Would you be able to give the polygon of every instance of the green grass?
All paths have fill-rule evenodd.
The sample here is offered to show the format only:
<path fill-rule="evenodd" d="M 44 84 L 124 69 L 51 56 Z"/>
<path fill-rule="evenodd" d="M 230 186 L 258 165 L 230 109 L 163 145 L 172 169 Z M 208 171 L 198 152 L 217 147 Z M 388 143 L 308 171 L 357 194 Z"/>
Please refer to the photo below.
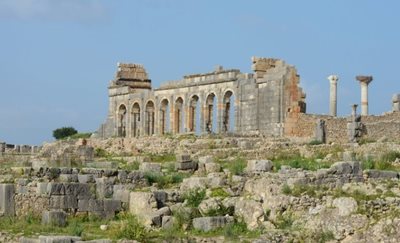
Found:
<path fill-rule="evenodd" d="M 148 231 L 143 224 L 140 223 L 136 216 L 135 216 L 128 214 L 121 214 L 121 216 L 117 219 L 119 219 L 119 223 L 115 224 L 111 227 L 110 231 L 111 238 L 115 239 L 119 239 L 136 240 L 141 241 L 145 240 L 148 233 Z"/>
<path fill-rule="evenodd" d="M 204 199 L 205 199 L 206 195 L 206 191 L 203 189 L 195 189 L 189 191 L 183 195 L 184 200 L 186 200 L 187 204 L 187 206 L 194 208 L 197 208 Z"/>
<path fill-rule="evenodd" d="M 69 138 L 74 139 L 86 139 L 91 137 L 92 133 L 88 132 L 89 133 L 77 133 L 73 135 L 69 136 Z"/>
<path fill-rule="evenodd" d="M 400 152 L 394 151 L 388 151 L 380 156 L 376 159 L 369 158 L 369 159 L 362 161 L 362 168 L 365 169 L 388 170 L 393 171 L 400 171 L 400 167 L 393 164 L 393 162 L 397 159 L 395 158 L 400 158 Z"/>
<path fill-rule="evenodd" d="M 188 176 L 190 175 L 185 173 L 179 172 L 172 172 L 167 174 L 152 172 L 145 172 L 144 176 L 150 186 L 154 183 L 157 183 L 158 187 L 162 189 L 167 188 L 182 182 L 184 178 L 190 177 Z"/>
<path fill-rule="evenodd" d="M 221 159 L 216 160 L 220 163 L 221 163 L 222 168 L 228 169 L 232 175 L 242 175 L 247 165 L 247 161 L 243 158 L 241 157 L 237 157 L 232 161 L 228 161 Z"/>
<path fill-rule="evenodd" d="M 227 192 L 222 188 L 218 187 L 220 188 L 215 188 L 211 189 L 211 193 L 210 196 L 213 197 L 225 198 L 230 196 L 228 192 Z"/>
<path fill-rule="evenodd" d="M 160 163 L 176 161 L 176 159 L 175 154 L 171 154 L 173 153 L 169 154 L 150 154 L 148 155 L 150 159 L 151 162 L 155 162 Z"/>
<path fill-rule="evenodd" d="M 279 229 L 284 230 L 289 230 L 292 228 L 294 220 L 292 214 L 290 213 L 287 213 L 283 214 L 279 214 L 276 218 L 274 222 L 275 226 Z"/>
<path fill-rule="evenodd" d="M 332 164 L 331 162 L 318 162 L 317 163 L 315 159 L 308 159 L 300 157 L 296 158 L 294 158 L 282 160 L 276 159 L 278 160 L 273 160 L 274 167 L 276 171 L 280 170 L 281 166 L 284 165 L 289 166 L 293 168 L 300 168 L 306 170 L 315 171 L 319 169 L 325 168 L 329 168 Z"/>
<path fill-rule="evenodd" d="M 107 220 L 102 220 L 96 217 L 78 216 L 80 217 L 69 217 L 67 221 L 67 227 L 60 227 L 49 225 L 41 225 L 41 218 L 30 213 L 25 216 L 17 218 L 3 217 L 0 218 L 0 228 L 3 231 L 8 232 L 12 234 L 20 234 L 27 237 L 31 236 L 42 235 L 67 235 L 80 236 L 84 239 L 87 240 L 103 238 L 108 238 L 108 232 L 100 230 L 100 224 L 107 224 L 111 221 Z"/>

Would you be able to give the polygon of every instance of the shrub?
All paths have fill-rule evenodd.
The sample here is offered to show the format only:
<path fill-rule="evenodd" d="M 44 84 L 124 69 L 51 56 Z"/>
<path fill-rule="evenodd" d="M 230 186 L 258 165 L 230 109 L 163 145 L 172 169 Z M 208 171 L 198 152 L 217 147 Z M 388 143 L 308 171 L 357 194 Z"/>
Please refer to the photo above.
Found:
<path fill-rule="evenodd" d="M 169 186 L 174 184 L 181 183 L 184 177 L 185 179 L 188 175 L 178 172 L 174 172 L 167 175 L 163 175 L 162 173 L 150 172 L 146 172 L 144 176 L 150 186 L 154 183 L 157 183 L 159 188 L 165 188 Z"/>
<path fill-rule="evenodd" d="M 71 136 L 75 134 L 77 134 L 77 130 L 75 128 L 71 127 L 64 127 L 56 129 L 53 132 L 53 137 L 58 140 L 61 139 Z"/>
<path fill-rule="evenodd" d="M 127 214 L 121 217 L 122 221 L 120 225 L 119 223 L 112 231 L 113 238 L 120 239 L 135 240 L 142 241 L 145 239 L 147 232 L 145 226 L 140 223 L 136 216 L 135 216 Z"/>
<path fill-rule="evenodd" d="M 276 217 L 275 224 L 278 229 L 288 230 L 289 229 L 292 227 L 294 220 L 291 213 L 287 213 L 285 214 L 281 214 Z"/>
<path fill-rule="evenodd" d="M 183 198 L 187 201 L 187 205 L 190 207 L 197 208 L 204 199 L 206 195 L 206 191 L 203 189 L 194 189 L 196 190 L 191 190 L 184 195 Z"/>
<path fill-rule="evenodd" d="M 211 191 L 211 195 L 209 196 L 213 197 L 217 197 L 224 198 L 229 197 L 229 193 L 228 193 L 222 188 L 213 188 Z"/>
<path fill-rule="evenodd" d="M 290 195 L 292 194 L 292 190 L 289 185 L 285 184 L 284 184 L 282 188 L 282 193 L 286 195 Z"/>
<path fill-rule="evenodd" d="M 108 155 L 109 155 L 107 151 L 101 148 L 96 148 L 95 150 L 95 154 L 93 154 L 97 157 L 108 157 Z"/>
<path fill-rule="evenodd" d="M 83 139 L 90 138 L 92 134 L 93 133 L 78 133 L 71 135 L 70 138 L 75 139 Z"/>
<path fill-rule="evenodd" d="M 234 161 L 230 162 L 227 163 L 227 166 L 230 172 L 234 175 L 239 175 L 243 174 L 244 170 L 245 169 L 247 165 L 247 161 L 245 159 L 241 158 L 236 158 Z"/>

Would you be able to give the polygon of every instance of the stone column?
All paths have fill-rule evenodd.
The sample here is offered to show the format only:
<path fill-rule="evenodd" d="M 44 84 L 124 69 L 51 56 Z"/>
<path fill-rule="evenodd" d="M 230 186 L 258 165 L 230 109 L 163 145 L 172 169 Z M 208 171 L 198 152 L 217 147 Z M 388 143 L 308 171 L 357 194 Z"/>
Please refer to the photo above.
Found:
<path fill-rule="evenodd" d="M 393 112 L 400 111 L 400 94 L 395 94 L 394 96 L 393 94 L 392 101 L 392 106 L 393 104 L 392 110 Z"/>
<path fill-rule="evenodd" d="M 368 114 L 368 87 L 369 83 L 373 80 L 373 77 L 371 76 L 357 76 L 356 79 L 360 82 L 361 88 L 361 115 L 363 116 L 367 116 Z"/>
<path fill-rule="evenodd" d="M 330 115 L 333 116 L 337 116 L 337 82 L 339 79 L 337 75 L 331 75 L 327 78 L 330 82 Z"/>
<path fill-rule="evenodd" d="M 353 119 L 354 120 L 357 115 L 357 109 L 358 105 L 356 104 L 354 104 L 350 107 L 352 107 L 352 111 L 351 115 Z"/>

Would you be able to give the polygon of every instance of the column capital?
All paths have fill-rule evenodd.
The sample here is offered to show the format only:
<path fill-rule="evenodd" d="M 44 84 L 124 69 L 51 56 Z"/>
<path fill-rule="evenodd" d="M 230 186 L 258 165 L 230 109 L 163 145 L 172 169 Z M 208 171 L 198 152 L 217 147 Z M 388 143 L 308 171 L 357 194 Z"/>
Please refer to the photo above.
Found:
<path fill-rule="evenodd" d="M 339 79 L 340 78 L 336 75 L 331 75 L 326 78 L 332 83 L 336 83 Z"/>
<path fill-rule="evenodd" d="M 360 75 L 356 76 L 356 81 L 357 79 L 360 83 L 364 83 L 368 85 L 373 79 L 373 76 L 369 76 Z"/>

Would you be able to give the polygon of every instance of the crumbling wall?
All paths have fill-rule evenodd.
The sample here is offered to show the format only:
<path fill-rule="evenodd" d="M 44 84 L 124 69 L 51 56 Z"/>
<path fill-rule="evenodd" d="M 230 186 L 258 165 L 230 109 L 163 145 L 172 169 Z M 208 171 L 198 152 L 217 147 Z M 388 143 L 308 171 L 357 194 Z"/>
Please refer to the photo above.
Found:
<path fill-rule="evenodd" d="M 326 137 L 328 143 L 334 142 L 339 143 L 344 143 L 348 142 L 347 125 L 347 118 L 341 117 L 334 117 L 326 115 L 319 115 L 296 113 L 291 113 L 285 124 L 285 136 L 290 137 L 295 137 L 306 138 L 312 140 L 314 139 L 315 124 L 317 119 L 321 119 L 325 121 L 326 127 Z M 400 134 L 400 112 L 393 112 L 378 116 L 362 116 L 361 121 L 365 128 L 363 132 L 362 139 L 377 140 L 385 138 L 390 141 L 397 141 L 400 139 L 397 134 Z"/>

